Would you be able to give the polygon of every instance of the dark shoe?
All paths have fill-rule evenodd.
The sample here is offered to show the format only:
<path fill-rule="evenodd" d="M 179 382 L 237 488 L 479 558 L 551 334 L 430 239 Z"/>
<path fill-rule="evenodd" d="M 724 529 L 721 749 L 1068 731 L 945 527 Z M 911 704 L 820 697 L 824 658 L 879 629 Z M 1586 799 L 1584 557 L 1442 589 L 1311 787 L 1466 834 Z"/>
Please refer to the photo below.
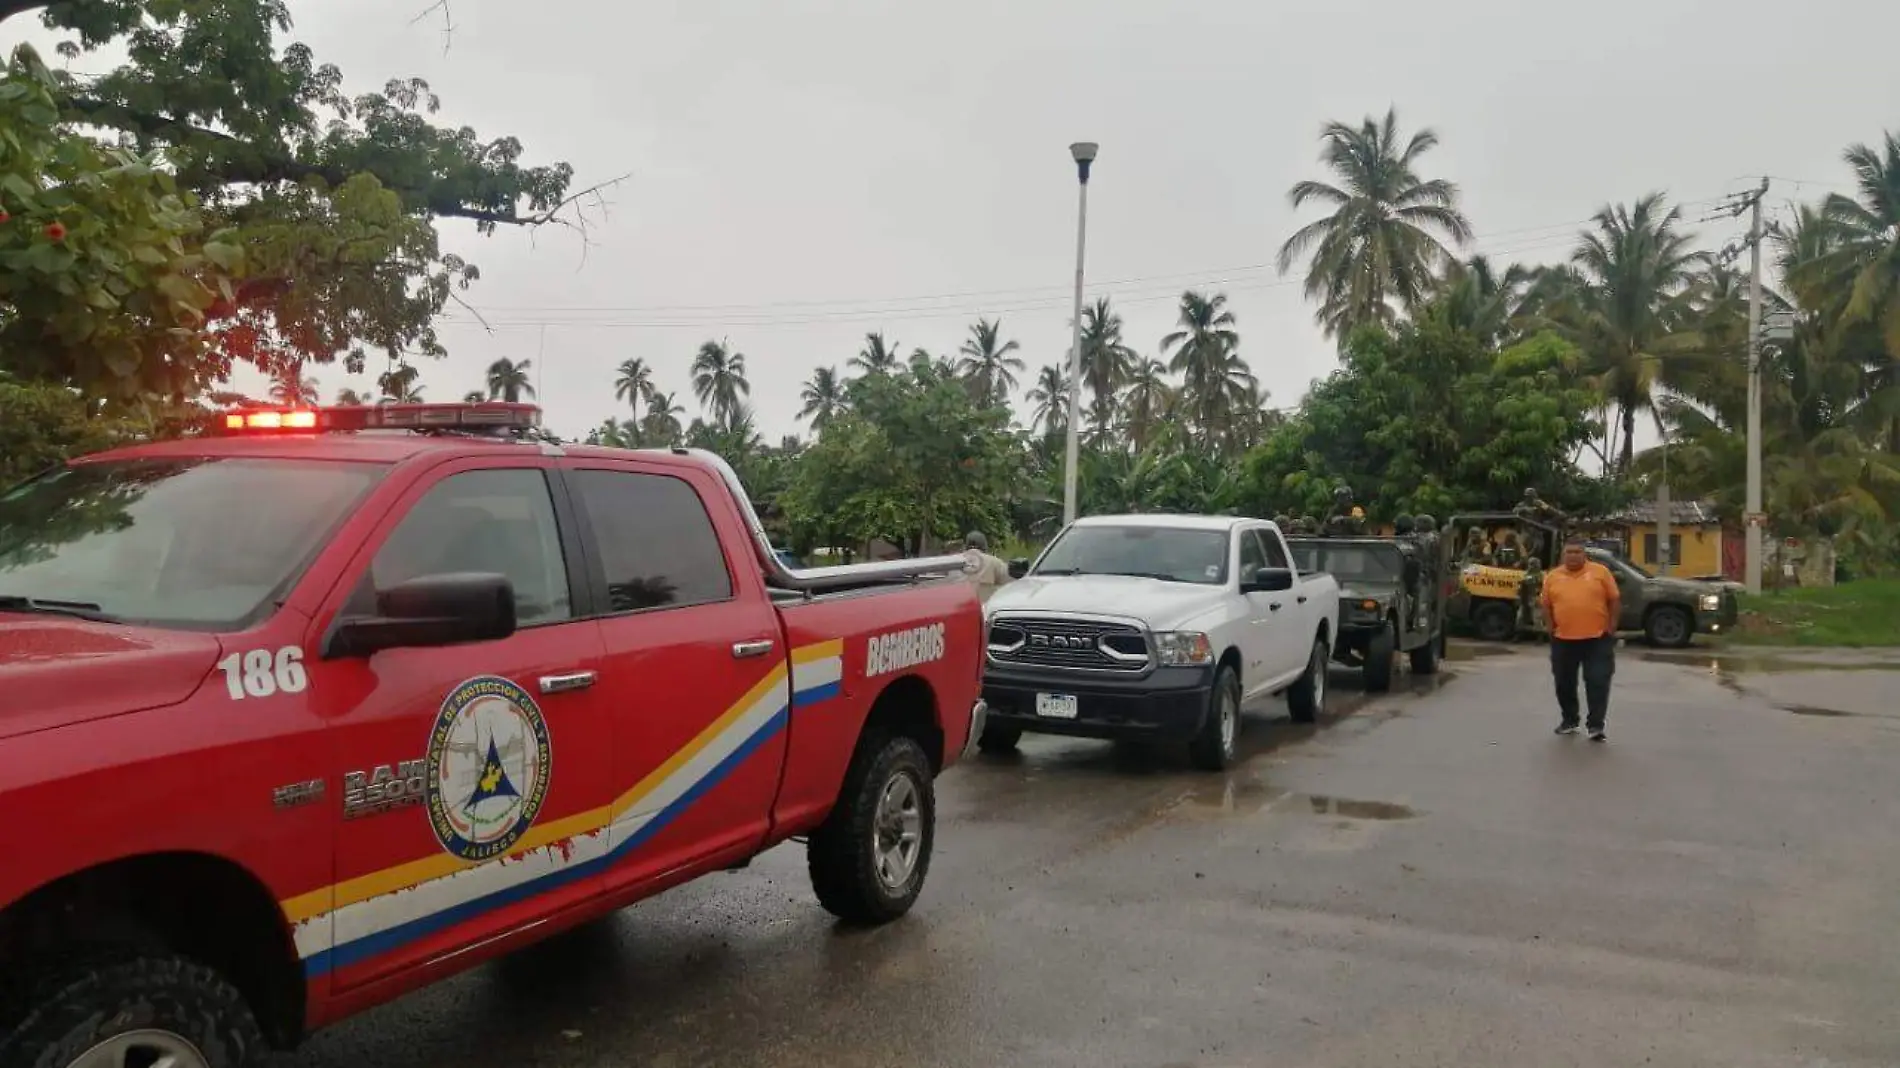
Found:
<path fill-rule="evenodd" d="M 1607 736 L 1604 728 L 1593 728 L 1590 732 L 1590 741 L 1600 743 L 1607 742 Z"/>
<path fill-rule="evenodd" d="M 1579 731 L 1579 726 L 1575 723 L 1562 723 L 1555 729 L 1555 733 L 1559 735 L 1576 735 Z"/>

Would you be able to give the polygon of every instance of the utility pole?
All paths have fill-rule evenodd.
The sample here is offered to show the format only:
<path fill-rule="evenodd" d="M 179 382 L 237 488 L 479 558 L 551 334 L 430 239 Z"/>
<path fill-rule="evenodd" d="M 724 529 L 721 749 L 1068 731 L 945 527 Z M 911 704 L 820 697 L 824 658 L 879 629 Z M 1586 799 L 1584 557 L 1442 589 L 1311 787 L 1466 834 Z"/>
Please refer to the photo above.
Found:
<path fill-rule="evenodd" d="M 1724 205 L 1715 213 L 1737 218 L 1744 210 L 1752 212 L 1747 241 L 1750 253 L 1750 271 L 1747 348 L 1746 476 L 1744 526 L 1744 584 L 1750 594 L 1760 594 L 1763 549 L 1762 528 L 1764 523 L 1762 482 L 1761 373 L 1760 363 L 1762 322 L 1761 307 L 1761 245 L 1763 234 L 1761 202 L 1769 187 L 1769 180 L 1764 178 L 1756 189 L 1736 195 L 1731 203 Z"/>
<path fill-rule="evenodd" d="M 1751 218 L 1749 241 L 1751 255 L 1748 326 L 1747 452 L 1745 508 L 1745 585 L 1750 594 L 1760 594 L 1761 587 L 1763 503 L 1762 482 L 1761 371 L 1760 367 L 1762 199 L 1769 186 L 1765 177 L 1750 200 Z"/>

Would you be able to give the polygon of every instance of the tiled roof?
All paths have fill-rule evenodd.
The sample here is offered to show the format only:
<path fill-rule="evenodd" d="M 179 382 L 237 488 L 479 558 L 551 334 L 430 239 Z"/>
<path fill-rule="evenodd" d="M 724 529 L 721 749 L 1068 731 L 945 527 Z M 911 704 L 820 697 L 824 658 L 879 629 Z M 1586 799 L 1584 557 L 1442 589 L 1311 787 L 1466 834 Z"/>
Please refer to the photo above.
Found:
<path fill-rule="evenodd" d="M 1715 524 L 1719 522 L 1713 502 L 1705 501 L 1671 501 L 1669 522 L 1673 525 L 1690 526 L 1694 525 Z M 1611 521 L 1628 523 L 1649 524 L 1656 523 L 1659 517 L 1657 502 L 1653 500 L 1643 500 L 1634 503 L 1624 510 L 1609 517 Z"/>

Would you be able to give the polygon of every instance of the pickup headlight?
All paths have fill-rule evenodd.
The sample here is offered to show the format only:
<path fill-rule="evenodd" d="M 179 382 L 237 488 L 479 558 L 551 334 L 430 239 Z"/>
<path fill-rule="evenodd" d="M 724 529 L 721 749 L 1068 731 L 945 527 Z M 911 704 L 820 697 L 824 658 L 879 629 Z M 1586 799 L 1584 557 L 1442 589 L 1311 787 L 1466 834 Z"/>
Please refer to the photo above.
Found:
<path fill-rule="evenodd" d="M 1705 611 L 1716 611 L 1720 609 L 1721 603 L 1721 597 L 1717 594 L 1704 594 L 1700 595 L 1699 604 L 1701 609 Z"/>
<path fill-rule="evenodd" d="M 1194 666 L 1210 664 L 1213 660 L 1212 645 L 1204 632 L 1182 631 L 1154 633 L 1156 655 L 1159 663 L 1164 666 Z"/>

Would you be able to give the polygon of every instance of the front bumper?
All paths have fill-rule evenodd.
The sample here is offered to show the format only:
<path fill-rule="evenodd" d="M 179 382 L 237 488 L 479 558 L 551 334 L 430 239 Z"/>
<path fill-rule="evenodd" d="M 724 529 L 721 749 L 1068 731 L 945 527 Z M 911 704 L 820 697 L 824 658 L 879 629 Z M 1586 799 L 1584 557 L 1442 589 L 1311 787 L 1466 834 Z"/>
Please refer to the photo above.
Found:
<path fill-rule="evenodd" d="M 989 722 L 1027 731 L 1076 737 L 1183 741 L 1199 733 L 1205 720 L 1214 676 L 1213 667 L 1162 667 L 1135 679 L 991 663 L 986 670 L 983 692 Z M 1037 693 L 1071 695 L 1077 699 L 1078 715 L 1072 719 L 1038 716 L 1035 711 Z"/>
<path fill-rule="evenodd" d="M 1714 610 L 1698 609 L 1696 613 L 1696 628 L 1698 633 L 1720 635 L 1732 632 L 1735 628 L 1739 613 L 1732 603 Z"/>
<path fill-rule="evenodd" d="M 986 701 L 980 698 L 973 703 L 970 711 L 969 730 L 959 759 L 967 759 L 976 751 L 978 742 L 988 722 L 988 707 Z"/>

